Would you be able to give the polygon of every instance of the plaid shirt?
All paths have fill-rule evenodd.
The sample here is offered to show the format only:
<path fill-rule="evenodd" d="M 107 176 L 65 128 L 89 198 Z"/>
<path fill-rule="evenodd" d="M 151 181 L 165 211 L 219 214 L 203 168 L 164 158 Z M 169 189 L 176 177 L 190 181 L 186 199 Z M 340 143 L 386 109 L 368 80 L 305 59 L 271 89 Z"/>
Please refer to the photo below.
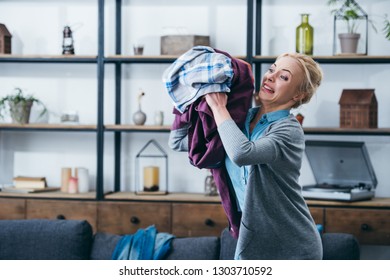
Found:
<path fill-rule="evenodd" d="M 196 46 L 191 49 L 182 55 L 171 65 L 164 71 L 163 77 L 163 81 L 170 97 L 173 101 L 174 106 L 179 112 L 183 113 L 187 106 L 191 104 L 200 97 L 212 92 L 230 92 L 231 82 L 234 74 L 231 63 L 231 59 L 225 55 L 220 53 L 216 53 L 211 47 L 201 46 Z"/>

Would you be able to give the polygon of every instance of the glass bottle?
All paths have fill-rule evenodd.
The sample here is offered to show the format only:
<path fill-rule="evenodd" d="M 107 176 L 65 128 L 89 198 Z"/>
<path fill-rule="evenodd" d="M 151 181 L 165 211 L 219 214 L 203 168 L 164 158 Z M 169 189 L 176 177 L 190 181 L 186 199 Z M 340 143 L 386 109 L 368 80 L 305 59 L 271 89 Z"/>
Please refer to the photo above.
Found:
<path fill-rule="evenodd" d="M 296 52 L 308 55 L 313 55 L 313 35 L 314 31 L 313 27 L 309 24 L 309 14 L 301 14 L 301 23 L 296 29 Z"/>

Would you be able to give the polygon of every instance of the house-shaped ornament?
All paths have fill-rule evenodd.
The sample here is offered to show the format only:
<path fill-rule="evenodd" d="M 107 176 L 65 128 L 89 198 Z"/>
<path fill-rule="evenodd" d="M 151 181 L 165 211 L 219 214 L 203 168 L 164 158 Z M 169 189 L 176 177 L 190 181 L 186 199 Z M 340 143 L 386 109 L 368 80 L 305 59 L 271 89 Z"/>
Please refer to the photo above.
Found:
<path fill-rule="evenodd" d="M 340 109 L 340 128 L 377 128 L 378 112 L 378 106 L 376 97 L 374 89 L 344 89 L 342 93 L 341 97 L 339 101 Z"/>
<path fill-rule="evenodd" d="M 5 25 L 0 23 L 0 54 L 11 54 L 11 40 L 12 36 L 10 32 L 8 30 Z"/>

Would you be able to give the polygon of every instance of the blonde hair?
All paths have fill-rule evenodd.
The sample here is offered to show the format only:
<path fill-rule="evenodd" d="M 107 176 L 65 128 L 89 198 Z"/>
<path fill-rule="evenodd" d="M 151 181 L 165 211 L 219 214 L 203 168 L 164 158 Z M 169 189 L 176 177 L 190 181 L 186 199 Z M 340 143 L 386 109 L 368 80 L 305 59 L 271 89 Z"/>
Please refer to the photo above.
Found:
<path fill-rule="evenodd" d="M 278 56 L 276 60 L 277 60 L 283 57 L 290 57 L 295 59 L 300 67 L 304 73 L 304 77 L 299 88 L 300 92 L 304 93 L 304 97 L 291 108 L 296 108 L 303 104 L 305 104 L 309 102 L 320 85 L 323 77 L 323 72 L 319 64 L 313 60 L 310 56 L 302 54 L 296 53 L 285 53 Z"/>

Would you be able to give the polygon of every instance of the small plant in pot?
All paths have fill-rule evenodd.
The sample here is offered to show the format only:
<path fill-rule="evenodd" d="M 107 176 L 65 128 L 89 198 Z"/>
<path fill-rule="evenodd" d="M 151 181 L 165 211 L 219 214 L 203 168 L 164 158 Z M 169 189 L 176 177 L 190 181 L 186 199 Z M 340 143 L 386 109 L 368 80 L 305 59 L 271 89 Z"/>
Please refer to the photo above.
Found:
<path fill-rule="evenodd" d="M 342 20 L 345 24 L 346 32 L 338 34 L 338 37 L 340 40 L 341 53 L 357 53 L 358 46 L 358 42 L 361 36 L 358 32 L 359 25 L 364 22 L 366 24 L 370 23 L 375 32 L 378 32 L 372 20 L 368 20 L 368 16 L 355 0 L 328 0 L 327 2 L 328 6 L 338 6 L 338 9 L 333 9 L 331 12 L 335 17 L 336 20 Z M 385 14 L 383 24 L 384 22 L 384 27 L 382 30 L 386 38 L 386 39 L 390 40 L 390 23 Z M 367 46 L 366 48 L 366 55 L 367 53 Z M 365 40 L 369 40 L 366 37 Z M 336 31 L 336 25 L 335 28 Z"/>
<path fill-rule="evenodd" d="M 41 111 L 40 116 L 42 116 L 47 112 L 47 108 L 42 102 L 31 95 L 24 95 L 22 88 L 15 88 L 14 93 L 6 96 L 0 99 L 0 118 L 2 119 L 4 118 L 4 114 L 8 105 L 11 118 L 13 123 L 25 124 L 29 123 L 31 108 L 34 103 L 41 105 L 43 109 Z"/>
<path fill-rule="evenodd" d="M 338 37 L 340 41 L 341 53 L 357 53 L 357 48 L 358 44 L 361 34 L 357 32 L 357 30 L 362 19 L 368 20 L 367 15 L 361 8 L 354 0 L 328 0 L 328 5 L 332 6 L 337 4 L 341 5 L 339 9 L 332 10 L 332 13 L 335 17 L 335 31 L 336 29 L 336 20 L 342 20 L 345 24 L 346 28 L 346 32 L 338 34 Z"/>

